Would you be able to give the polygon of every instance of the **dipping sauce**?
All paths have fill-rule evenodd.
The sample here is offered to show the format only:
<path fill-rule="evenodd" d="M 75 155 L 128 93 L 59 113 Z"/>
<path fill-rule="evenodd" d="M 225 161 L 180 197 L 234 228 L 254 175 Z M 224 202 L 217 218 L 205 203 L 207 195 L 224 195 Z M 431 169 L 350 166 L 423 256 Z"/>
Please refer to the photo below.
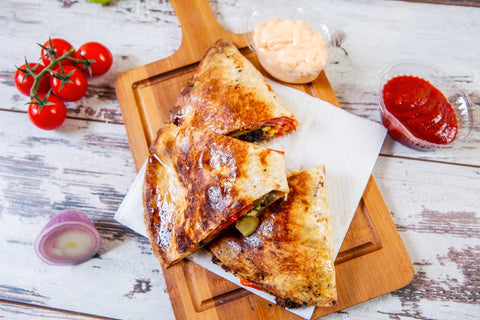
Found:
<path fill-rule="evenodd" d="M 441 92 L 427 81 L 418 77 L 410 76 L 398 76 L 389 80 L 383 88 L 382 93 L 384 105 L 388 112 L 400 122 L 413 135 L 417 138 L 435 144 L 447 144 L 452 142 L 456 137 L 458 130 L 457 118 L 452 106 Z M 415 148 L 414 142 L 406 135 L 402 129 L 384 115 L 381 116 L 384 124 L 388 129 L 393 138 L 406 145 Z"/>
<path fill-rule="evenodd" d="M 284 20 L 278 18 L 274 18 L 270 20 L 261 22 L 256 25 L 253 36 L 253 43 L 261 64 L 271 75 L 280 80 L 293 83 L 303 83 L 311 81 L 317 77 L 322 68 L 326 65 L 328 57 L 326 40 L 320 34 L 313 31 L 305 21 L 288 19 Z"/>

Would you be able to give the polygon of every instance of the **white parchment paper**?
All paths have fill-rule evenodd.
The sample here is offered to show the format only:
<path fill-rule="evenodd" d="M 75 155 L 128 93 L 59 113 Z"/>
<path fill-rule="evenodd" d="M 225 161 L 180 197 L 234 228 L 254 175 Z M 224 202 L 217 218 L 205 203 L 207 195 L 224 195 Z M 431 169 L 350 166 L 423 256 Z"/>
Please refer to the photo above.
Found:
<path fill-rule="evenodd" d="M 374 166 L 385 137 L 387 131 L 382 125 L 349 113 L 326 102 L 299 91 L 277 83 L 270 80 L 271 86 L 277 94 L 290 108 L 298 118 L 299 124 L 296 131 L 269 141 L 263 145 L 275 149 L 285 151 L 287 173 L 309 169 L 318 165 L 324 164 L 326 169 L 326 182 L 332 222 L 334 253 L 335 257 L 338 253 Z M 146 231 L 143 218 L 142 186 L 145 169 L 144 164 L 115 215 L 116 220 L 140 234 L 146 237 Z M 240 286 L 240 280 L 211 262 L 210 257 L 203 249 L 192 255 L 188 259 Z M 306 319 L 310 319 L 314 311 L 313 307 L 288 310 Z M 244 288 L 274 303 L 275 299 L 270 295 L 248 287 Z"/>

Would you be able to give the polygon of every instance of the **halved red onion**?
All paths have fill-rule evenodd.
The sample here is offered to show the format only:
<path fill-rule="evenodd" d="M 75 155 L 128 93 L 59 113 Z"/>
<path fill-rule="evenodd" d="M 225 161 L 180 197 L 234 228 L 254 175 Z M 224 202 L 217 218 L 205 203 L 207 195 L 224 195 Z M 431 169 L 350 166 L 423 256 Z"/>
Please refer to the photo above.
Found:
<path fill-rule="evenodd" d="M 49 264 L 56 265 L 69 265 L 78 264 L 87 260 L 94 256 L 100 248 L 101 244 L 101 238 L 97 229 L 87 216 L 81 211 L 71 209 L 67 209 L 58 213 L 48 222 L 37 237 L 35 244 L 35 250 L 38 257 L 43 261 Z"/>

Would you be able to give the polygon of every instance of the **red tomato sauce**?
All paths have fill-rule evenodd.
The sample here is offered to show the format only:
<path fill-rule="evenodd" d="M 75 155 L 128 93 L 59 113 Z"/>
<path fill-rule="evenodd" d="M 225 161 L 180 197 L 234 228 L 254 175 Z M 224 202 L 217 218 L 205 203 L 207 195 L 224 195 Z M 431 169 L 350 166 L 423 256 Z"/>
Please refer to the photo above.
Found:
<path fill-rule="evenodd" d="M 410 76 L 399 76 L 393 78 L 386 83 L 383 89 L 383 100 L 386 109 L 396 118 L 416 137 L 422 140 L 437 144 L 447 144 L 453 141 L 457 135 L 458 129 L 457 119 L 453 108 L 442 93 L 427 81 L 418 77 Z M 397 128 L 392 128 L 392 123 L 387 119 L 383 118 L 384 123 L 394 138 L 407 145 L 413 143 Z"/>

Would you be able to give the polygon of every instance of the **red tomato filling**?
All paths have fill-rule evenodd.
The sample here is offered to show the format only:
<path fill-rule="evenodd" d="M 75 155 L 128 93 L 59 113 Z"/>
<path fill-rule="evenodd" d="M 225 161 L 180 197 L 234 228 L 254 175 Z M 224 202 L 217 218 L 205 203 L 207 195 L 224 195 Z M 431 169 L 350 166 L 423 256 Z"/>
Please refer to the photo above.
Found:
<path fill-rule="evenodd" d="M 237 221 L 238 219 L 242 217 L 250 210 L 254 208 L 254 206 L 252 205 L 246 205 L 242 210 L 235 214 L 231 216 L 225 221 L 220 224 L 214 231 L 212 231 L 208 237 L 202 241 L 201 240 L 202 245 L 205 244 L 209 243 L 215 236 L 223 230 L 227 228 Z"/>
<path fill-rule="evenodd" d="M 241 285 L 250 287 L 258 290 L 262 290 L 262 289 L 253 283 L 243 278 L 240 278 L 240 281 Z"/>

